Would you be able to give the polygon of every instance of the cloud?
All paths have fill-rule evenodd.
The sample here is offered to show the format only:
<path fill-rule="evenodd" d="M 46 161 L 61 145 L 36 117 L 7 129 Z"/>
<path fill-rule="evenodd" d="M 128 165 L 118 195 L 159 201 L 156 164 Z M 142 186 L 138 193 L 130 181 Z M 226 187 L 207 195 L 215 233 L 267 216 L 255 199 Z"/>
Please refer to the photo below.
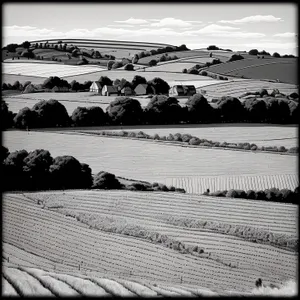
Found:
<path fill-rule="evenodd" d="M 272 35 L 275 37 L 290 38 L 294 38 L 296 37 L 296 33 L 287 32 L 283 33 L 280 33 Z"/>
<path fill-rule="evenodd" d="M 180 19 L 170 18 L 163 18 L 165 19 L 161 19 L 159 22 L 153 23 L 150 25 L 153 27 L 190 27 L 192 26 L 190 22 L 184 21 Z"/>
<path fill-rule="evenodd" d="M 232 20 L 221 20 L 217 22 L 221 23 L 238 24 L 252 23 L 269 22 L 267 23 L 283 21 L 281 18 L 278 18 L 271 15 L 254 15 L 256 16 L 251 16 L 240 19 Z"/>
<path fill-rule="evenodd" d="M 149 21 L 142 19 L 128 18 L 130 19 L 123 21 L 115 21 L 113 22 L 120 23 L 124 23 L 126 24 L 137 25 L 149 23 L 147 22 Z"/>
<path fill-rule="evenodd" d="M 193 32 L 198 33 L 205 33 L 209 34 L 212 33 L 225 32 L 232 31 L 240 29 L 235 27 L 229 26 L 223 26 L 215 24 L 211 24 L 204 27 Z"/>

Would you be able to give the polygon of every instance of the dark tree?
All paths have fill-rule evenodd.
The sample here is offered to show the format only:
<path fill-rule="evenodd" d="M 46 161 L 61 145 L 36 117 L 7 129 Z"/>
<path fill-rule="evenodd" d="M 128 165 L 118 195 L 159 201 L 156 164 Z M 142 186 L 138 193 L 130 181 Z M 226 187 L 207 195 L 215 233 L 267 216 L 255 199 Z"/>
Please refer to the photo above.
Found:
<path fill-rule="evenodd" d="M 148 64 L 149 64 L 150 68 L 152 66 L 156 66 L 157 64 L 157 60 L 153 59 L 151 60 L 150 60 Z"/>
<path fill-rule="evenodd" d="M 101 107 L 77 107 L 72 114 L 71 118 L 75 126 L 96 126 L 103 125 L 105 122 L 105 114 L 102 109 Z"/>
<path fill-rule="evenodd" d="M 147 82 L 147 81 L 144 77 L 137 75 L 135 75 L 132 81 L 132 88 L 134 89 L 140 84 L 146 84 Z"/>
<path fill-rule="evenodd" d="M 11 52 L 15 52 L 16 50 L 19 46 L 18 44 L 12 43 L 13 44 L 9 44 L 4 48 L 8 51 Z"/>
<path fill-rule="evenodd" d="M 168 95 L 170 87 L 168 83 L 162 79 L 158 77 L 155 77 L 155 78 L 148 82 L 148 84 L 154 88 L 157 95 L 161 94 L 165 94 Z"/>
<path fill-rule="evenodd" d="M 1 130 L 8 129 L 6 128 L 11 128 L 13 123 L 13 114 L 8 108 L 8 107 L 7 103 L 3 100 L 1 100 L 1 109 L 0 114 L 1 118 L 0 120 L 1 126 Z"/>
<path fill-rule="evenodd" d="M 112 64 L 111 69 L 117 69 L 123 67 L 123 63 L 121 62 L 114 62 L 114 64 Z"/>
<path fill-rule="evenodd" d="M 93 188 L 98 189 L 120 189 L 121 187 L 121 185 L 117 178 L 116 179 L 115 175 L 104 171 L 102 171 L 100 172 L 94 176 L 92 189 Z"/>
<path fill-rule="evenodd" d="M 204 96 L 200 94 L 194 94 L 194 95 L 190 97 L 186 104 L 188 111 L 188 121 L 192 123 L 207 122 L 211 121 L 212 117 L 213 109 Z"/>
<path fill-rule="evenodd" d="M 229 60 L 227 61 L 230 62 L 231 62 L 244 59 L 244 57 L 242 55 L 238 54 L 233 54 Z"/>
<path fill-rule="evenodd" d="M 271 98 L 266 100 L 267 106 L 267 121 L 271 123 L 286 123 L 290 118 L 290 109 L 288 104 L 287 101 L 279 100 L 275 98 Z"/>
<path fill-rule="evenodd" d="M 5 174 L 6 175 L 1 178 L 2 180 L 2 185 L 1 183 L 2 190 L 6 191 L 17 190 L 26 190 L 28 182 L 28 177 L 26 177 L 24 171 L 23 173 L 23 168 L 25 164 L 24 161 L 25 157 L 27 157 L 28 153 L 26 150 L 21 150 L 19 151 L 15 151 L 9 154 L 3 162 L 3 174 Z"/>
<path fill-rule="evenodd" d="M 217 103 L 217 105 L 221 118 L 221 120 L 232 122 L 233 121 L 240 121 L 244 120 L 245 116 L 245 110 L 243 106 L 239 100 L 237 98 L 229 96 L 224 96 L 226 97 L 222 97 Z"/>
<path fill-rule="evenodd" d="M 41 149 L 37 149 L 29 153 L 27 157 L 24 158 L 24 164 L 23 169 L 24 175 L 27 179 L 28 184 L 27 189 L 30 190 L 34 190 L 49 189 L 50 177 L 49 169 L 51 164 L 53 163 L 53 158 L 48 150 Z"/>
<path fill-rule="evenodd" d="M 110 70 L 112 69 L 112 67 L 115 63 L 115 61 L 113 60 L 109 60 L 107 64 L 107 69 Z"/>
<path fill-rule="evenodd" d="M 272 56 L 278 58 L 280 58 L 281 57 L 279 53 L 275 52 L 274 52 Z"/>
<path fill-rule="evenodd" d="M 259 51 L 257 49 L 253 49 L 248 52 L 250 56 L 251 55 L 255 55 L 254 56 L 258 55 Z"/>
<path fill-rule="evenodd" d="M 135 70 L 134 69 L 134 66 L 133 65 L 129 63 L 130 64 L 126 64 L 124 68 L 124 70 L 131 71 Z"/>
<path fill-rule="evenodd" d="M 41 127 L 49 127 L 68 126 L 70 121 L 70 119 L 66 109 L 65 106 L 56 100 L 52 99 L 48 100 L 49 101 L 42 100 L 34 105 L 32 109 L 32 110 L 36 112 L 38 116 L 38 126 Z"/>
<path fill-rule="evenodd" d="M 9 152 L 8 148 L 4 147 L 6 146 L 1 145 L 0 148 L 0 163 L 2 164 L 3 162 L 7 157 L 10 153 Z"/>
<path fill-rule="evenodd" d="M 156 95 L 152 97 L 152 98 L 145 109 L 145 117 L 148 123 L 153 124 L 176 124 L 182 121 L 183 116 L 181 107 L 178 100 L 176 98 L 163 95 Z"/>
<path fill-rule="evenodd" d="M 52 188 L 57 189 L 72 189 L 91 188 L 87 184 L 92 182 L 90 170 L 86 164 L 82 165 L 77 159 L 72 156 L 59 156 L 54 159 L 53 163 L 49 168 L 51 179 Z M 90 180 L 87 179 L 90 175 Z"/>
<path fill-rule="evenodd" d="M 214 45 L 211 45 L 207 47 L 207 50 L 219 50 L 220 48 Z"/>
<path fill-rule="evenodd" d="M 243 102 L 246 112 L 246 117 L 248 121 L 253 122 L 265 122 L 267 113 L 267 109 L 266 102 L 262 100 L 252 99 L 248 99 Z"/>
<path fill-rule="evenodd" d="M 42 85 L 43 88 L 51 89 L 56 86 L 59 87 L 65 87 L 69 88 L 69 85 L 67 81 L 56 76 L 53 77 L 51 76 L 44 81 Z"/>
<path fill-rule="evenodd" d="M 102 87 L 106 86 L 104 85 L 111 86 L 113 82 L 112 81 L 111 79 L 106 76 L 101 76 L 98 81 L 101 86 Z"/>
<path fill-rule="evenodd" d="M 110 103 L 106 110 L 109 117 L 112 122 L 116 124 L 129 125 L 131 125 L 140 124 L 142 120 L 143 112 L 139 101 L 128 97 L 117 97 L 115 100 Z"/>
<path fill-rule="evenodd" d="M 38 115 L 36 111 L 34 111 L 27 107 L 26 107 L 22 109 L 21 109 L 13 119 L 14 125 L 16 128 L 20 128 L 22 129 L 39 127 L 38 120 Z"/>
<path fill-rule="evenodd" d="M 76 91 L 80 90 L 80 83 L 75 80 L 73 80 L 72 82 L 71 80 L 70 87 L 71 91 Z"/>

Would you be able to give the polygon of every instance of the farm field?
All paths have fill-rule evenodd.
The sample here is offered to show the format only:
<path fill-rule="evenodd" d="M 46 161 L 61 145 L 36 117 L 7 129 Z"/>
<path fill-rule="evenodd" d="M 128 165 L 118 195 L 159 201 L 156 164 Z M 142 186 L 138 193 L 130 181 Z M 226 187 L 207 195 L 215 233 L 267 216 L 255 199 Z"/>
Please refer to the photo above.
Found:
<path fill-rule="evenodd" d="M 257 80 L 246 79 L 242 79 L 238 81 L 238 83 L 234 80 L 231 81 L 221 82 L 214 84 L 205 86 L 204 90 L 205 92 L 205 97 L 209 99 L 220 97 L 228 95 L 229 96 L 240 97 L 243 93 L 248 92 L 255 92 L 264 89 L 269 90 L 267 91 L 272 93 L 273 89 L 278 89 L 281 93 L 286 94 L 290 94 L 294 92 L 298 92 L 298 86 L 293 84 L 272 82 Z"/>
<path fill-rule="evenodd" d="M 9 105 L 9 109 L 16 114 L 21 109 L 27 106 L 30 108 L 39 101 L 44 100 L 48 100 L 53 99 L 57 100 L 63 104 L 66 108 L 69 114 L 73 114 L 72 113 L 76 107 L 80 106 L 87 107 L 95 106 L 99 106 L 105 111 L 108 106 L 110 102 L 114 101 L 117 96 L 102 96 L 98 94 L 91 92 L 75 92 L 61 93 L 44 92 L 40 93 L 19 94 L 15 95 L 3 96 L 3 100 Z M 142 107 L 146 107 L 150 100 L 150 98 L 139 96 L 132 96 L 131 98 L 137 99 L 140 103 Z M 179 99 L 180 102 L 183 106 L 187 99 Z"/>
<path fill-rule="evenodd" d="M 196 65 L 193 63 L 189 63 L 179 61 L 177 62 L 170 62 L 151 67 L 148 67 L 145 69 L 147 73 L 149 71 L 154 72 L 169 72 L 182 73 L 182 71 L 184 68 L 189 69 Z M 144 72 L 142 68 L 138 71 L 143 72 Z"/>
<path fill-rule="evenodd" d="M 23 62 L 21 63 L 2 63 L 2 72 L 5 74 L 23 75 L 28 76 L 32 76 L 47 77 L 54 76 L 63 77 L 89 73 L 98 72 L 105 69 L 99 66 L 91 66 L 87 65 L 79 66 L 64 65 L 58 64 L 52 65 L 54 64 L 43 64 L 27 63 Z"/>
<path fill-rule="evenodd" d="M 161 288 L 173 286 L 187 290 L 201 286 L 220 295 L 227 295 L 233 293 L 250 293 L 253 288 L 255 280 L 260 276 L 266 282 L 280 284 L 290 279 L 296 279 L 297 273 L 296 267 L 297 253 L 264 244 L 258 244 L 236 237 L 204 230 L 187 228 L 173 224 L 174 216 L 186 217 L 197 220 L 201 215 L 201 219 L 215 220 L 216 206 L 222 222 L 229 221 L 233 223 L 253 224 L 258 228 L 267 228 L 274 233 L 285 230 L 285 234 L 293 236 L 297 225 L 297 206 L 275 203 L 276 209 L 270 211 L 268 203 L 255 201 L 251 202 L 238 199 L 213 199 L 206 197 L 180 194 L 107 191 L 66 191 L 64 192 L 47 192 L 16 194 L 5 194 L 3 200 L 4 221 L 6 225 L 3 232 L 4 252 L 5 261 L 9 256 L 9 263 L 16 265 L 21 264 L 25 267 L 40 268 L 50 272 L 70 274 L 83 278 L 90 277 L 102 277 L 118 281 L 116 276 L 148 286 L 156 284 Z M 125 223 L 129 226 L 138 226 L 150 232 L 165 234 L 171 239 L 193 246 L 198 245 L 203 248 L 207 255 L 196 256 L 189 254 L 184 255 L 178 251 L 143 239 L 118 233 L 107 232 L 105 226 L 111 224 L 121 228 Z M 82 286 L 78 280 L 65 276 L 48 274 L 47 280 L 53 285 L 55 280 L 49 277 L 60 278 L 81 290 Z M 91 218 L 86 224 L 66 215 Z M 94 229 L 92 223 L 98 220 L 104 227 Z M 22 275 L 31 279 L 27 284 L 38 284 L 28 273 Z M 12 278 L 18 271 L 5 270 Z M 99 279 L 99 284 L 114 283 Z M 37 200 L 42 200 L 45 205 L 38 205 Z M 40 272 L 31 270 L 36 276 L 40 276 Z M 232 211 L 232 218 L 225 211 Z M 234 269 L 229 263 L 239 266 Z M 106 220 L 107 224 L 100 222 Z"/>
<path fill-rule="evenodd" d="M 19 81 L 22 85 L 23 84 L 27 81 L 31 81 L 31 83 L 36 84 L 42 84 L 45 80 L 47 77 L 30 76 L 18 75 L 6 74 L 2 73 L 2 82 L 7 83 L 5 84 L 11 83 L 9 84 L 14 84 L 15 81 Z"/>
<path fill-rule="evenodd" d="M 22 131 L 4 131 L 3 136 L 3 144 L 11 151 L 25 149 L 29 151 L 42 148 L 49 150 L 52 156 L 71 155 L 75 157 L 81 162 L 89 164 L 95 174 L 103 170 L 123 177 L 148 181 L 152 182 L 156 181 L 162 183 L 171 181 L 175 178 L 197 178 L 203 176 L 216 177 L 217 182 L 212 182 L 212 187 L 221 184 L 217 181 L 222 179 L 224 175 L 230 177 L 237 176 L 267 176 L 268 180 L 274 179 L 267 186 L 276 186 L 278 178 L 267 175 L 287 175 L 297 176 L 297 157 L 275 154 L 246 152 L 215 149 L 186 148 L 170 144 L 164 144 L 147 141 L 99 137 L 101 136 L 90 136 L 69 131 L 52 132 Z M 245 188 L 250 188 L 254 189 L 256 185 L 255 180 L 246 180 Z M 189 185 L 186 192 L 192 192 L 196 189 Z M 295 180 L 289 180 L 290 184 L 295 184 Z M 182 179 L 180 184 L 188 185 Z"/>
<path fill-rule="evenodd" d="M 270 58 L 266 60 L 264 59 L 245 59 L 228 63 L 211 66 L 208 69 L 208 71 L 219 74 L 232 75 L 240 77 L 243 75 L 252 79 L 263 79 L 276 80 L 278 79 L 282 82 L 286 83 L 297 84 L 297 59 L 289 58 Z"/>
<path fill-rule="evenodd" d="M 177 133 L 186 134 L 190 134 L 201 139 L 206 139 L 214 141 L 234 143 L 244 143 L 246 142 L 253 143 L 259 146 L 283 146 L 287 148 L 298 146 L 298 127 L 294 126 L 284 126 L 265 124 L 266 125 L 258 124 L 210 124 L 208 125 L 164 125 L 157 128 L 149 126 L 129 127 L 122 127 L 123 129 L 116 127 L 110 130 L 116 131 L 127 130 L 137 132 L 141 131 L 151 135 L 157 134 L 161 136 L 166 136 Z M 101 127 L 96 129 L 85 129 L 89 132 L 98 132 L 102 131 Z M 84 128 L 79 131 L 84 132 Z"/>

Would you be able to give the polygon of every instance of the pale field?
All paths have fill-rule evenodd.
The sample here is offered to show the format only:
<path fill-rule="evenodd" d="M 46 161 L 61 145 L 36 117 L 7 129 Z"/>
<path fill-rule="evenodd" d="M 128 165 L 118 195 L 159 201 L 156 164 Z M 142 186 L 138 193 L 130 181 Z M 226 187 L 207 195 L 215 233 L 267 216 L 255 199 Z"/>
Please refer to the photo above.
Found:
<path fill-rule="evenodd" d="M 167 63 L 166 63 L 151 67 L 147 67 L 146 70 L 146 72 L 150 71 L 155 72 L 169 72 L 182 73 L 182 71 L 184 68 L 188 69 L 194 67 L 195 65 L 195 63 L 176 62 L 171 63 L 171 62 Z M 142 72 L 144 71 L 140 69 L 139 71 Z"/>
<path fill-rule="evenodd" d="M 89 73 L 102 71 L 107 69 L 99 66 L 93 66 L 85 65 L 79 66 L 56 64 L 50 64 L 32 63 L 34 62 L 27 63 L 24 62 L 20 63 L 2 63 L 2 73 L 9 74 L 31 76 L 47 77 L 54 76 L 63 77 Z"/>
<path fill-rule="evenodd" d="M 29 151 L 42 148 L 49 150 L 52 156 L 71 155 L 75 157 L 81 162 L 89 164 L 95 174 L 103 170 L 123 177 L 161 183 L 173 181 L 177 178 L 184 178 L 177 182 L 185 187 L 187 178 L 195 178 L 216 177 L 208 188 L 220 185 L 224 177 L 242 176 L 257 177 L 267 175 L 268 180 L 275 179 L 267 184 L 276 187 L 277 177 L 272 175 L 291 175 L 297 177 L 297 157 L 295 156 L 261 153 L 215 149 L 193 148 L 186 148 L 175 145 L 158 143 L 150 141 L 110 138 L 98 136 L 91 136 L 69 131 L 45 132 L 3 131 L 3 144 L 11 151 L 25 149 Z M 256 185 L 255 181 L 249 179 L 246 185 L 238 185 L 242 188 L 250 188 L 254 189 Z M 189 185 L 186 192 L 192 192 L 196 189 Z"/>
<path fill-rule="evenodd" d="M 209 99 L 216 98 L 228 95 L 229 96 L 239 97 L 246 92 L 254 92 L 263 89 L 269 90 L 267 91 L 272 93 L 273 89 L 278 89 L 281 93 L 285 94 L 289 94 L 294 92 L 298 92 L 298 86 L 293 84 L 272 82 L 258 80 L 244 79 L 239 80 L 225 81 L 214 84 L 205 86 L 204 91 L 205 89 L 205 97 Z"/>
<path fill-rule="evenodd" d="M 201 139 L 211 140 L 216 142 L 241 143 L 250 142 L 248 143 L 253 143 L 259 146 L 283 146 L 287 148 L 296 147 L 298 144 L 298 127 L 289 125 L 285 126 L 266 124 L 251 124 L 247 125 L 241 124 L 207 124 L 203 125 L 168 125 L 160 126 L 157 128 L 146 126 L 132 127 L 128 126 L 128 130 L 124 125 L 123 130 L 116 127 L 111 129 L 113 131 L 120 131 L 125 130 L 137 132 L 142 131 L 150 135 L 168 136 L 170 134 L 174 134 L 178 133 L 183 134 L 190 134 Z M 95 129 L 85 129 L 89 132 L 102 132 L 101 128 Z"/>
<path fill-rule="evenodd" d="M 18 75 L 6 74 L 2 73 L 2 82 L 7 84 L 10 83 L 11 85 L 15 83 L 14 82 L 18 81 L 22 84 L 23 84 L 27 81 L 29 81 L 33 84 L 42 84 L 46 79 L 46 77 L 30 76 Z"/>
<path fill-rule="evenodd" d="M 42 100 L 47 100 L 54 99 L 58 101 L 65 106 L 69 115 L 79 106 L 82 107 L 87 107 L 96 106 L 101 107 L 105 112 L 109 104 L 116 99 L 116 96 L 102 96 L 93 92 L 76 92 L 60 93 L 45 92 L 41 93 L 34 93 L 20 94 L 9 96 L 3 96 L 3 100 L 8 104 L 9 110 L 17 114 L 21 108 L 27 107 L 31 108 L 38 102 Z M 141 96 L 132 96 L 130 97 L 139 101 L 142 107 L 146 107 L 150 100 L 151 99 Z M 180 99 L 180 103 L 183 104 L 188 100 L 184 98 L 185 99 Z"/>
<path fill-rule="evenodd" d="M 9 256 L 9 263 L 34 268 L 40 268 L 58 273 L 80 274 L 88 276 L 110 278 L 114 276 L 131 281 L 156 284 L 160 287 L 169 286 L 185 289 L 202 287 L 222 295 L 233 293 L 250 293 L 254 286 L 255 280 L 260 277 L 266 282 L 280 284 L 290 279 L 296 279 L 297 273 L 296 267 L 297 257 L 296 253 L 264 244 L 258 244 L 236 237 L 203 230 L 176 226 L 167 222 L 168 217 L 180 216 L 200 220 L 213 220 L 219 222 L 229 222 L 233 224 L 253 225 L 257 228 L 267 228 L 271 232 L 281 232 L 294 235 L 297 229 L 297 206 L 273 202 L 270 210 L 270 203 L 259 201 L 248 201 L 240 199 L 216 199 L 209 197 L 184 194 L 117 191 L 57 191 L 19 194 L 3 194 L 3 221 L 5 225 L 3 232 L 3 256 L 6 261 Z M 141 227 L 148 231 L 164 234 L 188 245 L 198 245 L 211 254 L 209 259 L 203 256 L 184 255 L 177 251 L 143 239 L 122 234 L 116 234 L 92 228 L 67 215 L 71 212 L 76 215 L 85 214 L 93 218 L 113 220 L 116 226 L 124 224 Z M 80 280 L 60 275 L 49 276 L 62 279 L 78 291 L 84 291 Z M 99 278 L 96 283 L 106 284 L 106 291 L 111 281 Z M 237 263 L 238 268 L 229 267 L 225 262 Z M 45 206 L 36 204 L 38 199 L 44 201 Z"/>

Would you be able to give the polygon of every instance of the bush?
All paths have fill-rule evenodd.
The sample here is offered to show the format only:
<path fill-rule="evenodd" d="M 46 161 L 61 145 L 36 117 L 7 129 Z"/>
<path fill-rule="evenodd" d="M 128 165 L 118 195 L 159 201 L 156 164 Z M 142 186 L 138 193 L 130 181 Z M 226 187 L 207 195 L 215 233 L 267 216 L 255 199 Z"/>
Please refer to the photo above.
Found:
<path fill-rule="evenodd" d="M 288 151 L 288 153 L 299 153 L 299 147 L 291 147 Z"/>
<path fill-rule="evenodd" d="M 168 141 L 174 141 L 174 136 L 171 134 L 169 134 L 167 138 Z"/>
<path fill-rule="evenodd" d="M 220 191 L 212 192 L 208 195 L 212 196 L 221 197 L 226 197 L 227 191 L 228 190 L 223 190 L 225 191 Z"/>
<path fill-rule="evenodd" d="M 124 70 L 130 71 L 134 71 L 134 66 L 133 65 L 129 63 L 130 64 L 126 64 L 124 68 Z"/>
<path fill-rule="evenodd" d="M 193 137 L 189 140 L 189 144 L 192 145 L 200 145 L 201 142 L 199 138 L 195 137 Z"/>
<path fill-rule="evenodd" d="M 160 136 L 157 134 L 156 133 L 153 137 L 154 140 L 160 140 Z"/>
<path fill-rule="evenodd" d="M 181 137 L 183 142 L 188 142 L 189 144 L 189 142 L 193 137 L 189 134 L 183 134 Z"/>
<path fill-rule="evenodd" d="M 187 69 L 185 67 L 182 71 L 182 73 L 187 73 Z"/>
<path fill-rule="evenodd" d="M 92 189 L 93 188 L 100 189 L 120 189 L 121 187 L 121 185 L 119 181 L 115 176 L 116 175 L 106 172 L 102 171 L 100 172 L 94 176 Z"/>
<path fill-rule="evenodd" d="M 257 49 L 253 49 L 248 52 L 250 56 L 251 55 L 255 55 L 255 56 L 259 54 L 257 53 L 259 53 Z"/>
<path fill-rule="evenodd" d="M 247 195 L 245 191 L 241 190 L 236 190 L 232 189 L 230 190 L 226 193 L 226 197 L 237 198 L 246 198 Z"/>
<path fill-rule="evenodd" d="M 199 75 L 204 76 L 208 76 L 208 75 L 207 71 L 203 70 L 199 72 Z"/>
<path fill-rule="evenodd" d="M 239 54 L 233 54 L 229 60 L 227 61 L 230 62 L 241 60 L 245 58 L 241 55 Z"/>
<path fill-rule="evenodd" d="M 154 59 L 153 59 L 149 61 L 149 66 L 151 67 L 152 66 L 156 66 L 157 65 L 157 61 Z"/>
<path fill-rule="evenodd" d="M 248 190 L 246 194 L 246 198 L 249 199 L 256 199 L 256 195 L 255 191 L 251 190 Z"/>

